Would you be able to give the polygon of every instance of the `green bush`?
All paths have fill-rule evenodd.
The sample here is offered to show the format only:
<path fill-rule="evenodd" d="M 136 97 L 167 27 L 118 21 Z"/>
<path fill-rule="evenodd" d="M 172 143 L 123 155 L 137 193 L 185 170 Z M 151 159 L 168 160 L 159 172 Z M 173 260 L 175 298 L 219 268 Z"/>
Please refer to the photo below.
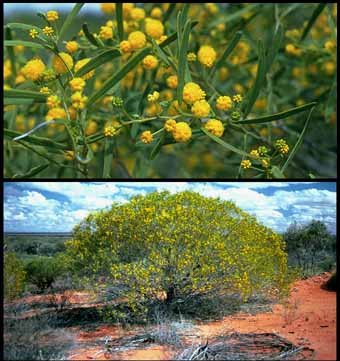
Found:
<path fill-rule="evenodd" d="M 305 225 L 299 225 L 295 223 L 289 226 L 283 237 L 287 247 L 289 264 L 292 266 L 296 266 L 300 269 L 302 276 L 307 276 L 324 271 L 329 271 L 335 262 L 335 250 L 336 240 L 335 236 L 331 234 L 323 222 L 312 220 L 311 222 Z"/>
<path fill-rule="evenodd" d="M 26 264 L 25 269 L 27 273 L 27 277 L 28 281 L 37 286 L 40 292 L 41 292 L 52 286 L 52 284 L 56 279 L 57 277 L 61 275 L 62 271 L 62 267 L 59 262 L 57 258 L 43 257 L 39 257 L 30 261 Z"/>
<path fill-rule="evenodd" d="M 22 263 L 13 252 L 6 252 L 4 255 L 4 298 L 7 300 L 12 300 L 20 295 L 24 289 L 25 283 L 26 274 Z"/>

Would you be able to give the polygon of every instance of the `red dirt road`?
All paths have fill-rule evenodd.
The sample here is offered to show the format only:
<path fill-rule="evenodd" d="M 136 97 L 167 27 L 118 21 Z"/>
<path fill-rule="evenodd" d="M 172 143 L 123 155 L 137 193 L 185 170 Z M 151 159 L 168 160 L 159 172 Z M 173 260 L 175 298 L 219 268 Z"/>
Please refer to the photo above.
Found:
<path fill-rule="evenodd" d="M 319 287 L 329 278 L 330 273 L 326 273 L 308 279 L 298 281 L 293 285 L 287 306 L 275 305 L 272 312 L 260 313 L 256 315 L 252 315 L 239 313 L 214 322 L 201 322 L 195 329 L 199 337 L 195 343 L 201 341 L 229 332 L 251 333 L 274 332 L 284 337 L 298 345 L 305 345 L 315 350 L 314 360 L 336 360 L 336 293 L 324 290 Z M 104 360 L 110 359 L 123 360 L 165 360 L 173 358 L 176 351 L 168 347 L 156 345 L 146 348 L 117 353 L 111 357 L 102 353 L 103 347 L 84 348 L 84 341 L 89 340 L 94 341 L 103 336 L 110 336 L 114 338 L 123 336 L 116 326 L 99 327 L 95 332 L 79 332 L 77 336 L 79 348 L 74 349 L 68 357 L 72 360 L 89 360 L 93 359 Z M 138 334 L 138 328 L 131 333 Z"/>

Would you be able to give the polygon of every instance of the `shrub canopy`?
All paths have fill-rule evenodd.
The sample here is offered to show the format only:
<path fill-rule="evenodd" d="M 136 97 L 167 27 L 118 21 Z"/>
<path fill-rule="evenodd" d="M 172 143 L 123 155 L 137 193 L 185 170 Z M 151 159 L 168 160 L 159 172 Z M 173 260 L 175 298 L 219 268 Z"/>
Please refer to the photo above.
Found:
<path fill-rule="evenodd" d="M 93 213 L 75 227 L 72 240 L 66 243 L 68 259 L 74 269 L 89 276 L 106 276 L 119 291 L 120 296 L 126 296 L 131 303 L 160 298 L 167 303 L 187 301 L 196 295 L 224 292 L 241 295 L 245 299 L 255 293 L 266 293 L 274 289 L 284 290 L 287 278 L 287 257 L 282 240 L 279 235 L 259 223 L 256 219 L 237 207 L 232 202 L 219 199 L 208 198 L 193 192 L 186 191 L 181 193 L 157 192 L 135 197 L 125 204 L 114 204 L 110 210 Z"/>

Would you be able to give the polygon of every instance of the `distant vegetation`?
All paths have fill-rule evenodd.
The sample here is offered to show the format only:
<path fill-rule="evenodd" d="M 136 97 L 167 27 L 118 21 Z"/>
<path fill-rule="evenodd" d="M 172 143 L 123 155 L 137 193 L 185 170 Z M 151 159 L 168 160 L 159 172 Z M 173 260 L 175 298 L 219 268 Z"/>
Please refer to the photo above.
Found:
<path fill-rule="evenodd" d="M 289 265 L 293 267 L 298 267 L 303 277 L 307 277 L 314 274 L 325 271 L 329 271 L 333 268 L 335 268 L 336 260 L 336 235 L 331 234 L 324 223 L 320 221 L 312 220 L 310 223 L 302 225 L 295 223 L 290 225 L 282 237 L 286 243 L 287 247 Z"/>

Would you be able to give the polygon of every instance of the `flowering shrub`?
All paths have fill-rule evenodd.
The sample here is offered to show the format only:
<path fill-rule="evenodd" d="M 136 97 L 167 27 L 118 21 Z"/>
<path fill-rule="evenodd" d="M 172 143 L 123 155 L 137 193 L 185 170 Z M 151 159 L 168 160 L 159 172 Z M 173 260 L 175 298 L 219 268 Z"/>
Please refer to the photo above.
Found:
<path fill-rule="evenodd" d="M 76 17 L 85 3 L 78 3 L 66 18 L 51 8 L 30 24 L 10 22 L 5 25 L 4 68 L 5 177 L 57 177 L 200 177 L 204 176 L 264 178 L 335 176 L 336 68 L 336 4 L 185 4 L 163 3 L 159 4 L 101 3 L 102 14 L 99 24 L 80 23 Z"/>
<path fill-rule="evenodd" d="M 147 301 L 158 299 L 168 305 L 189 301 L 197 295 L 208 295 L 231 294 L 238 295 L 245 300 L 252 295 L 257 294 L 269 295 L 273 291 L 285 292 L 288 284 L 287 267 L 287 257 L 281 237 L 270 229 L 258 223 L 256 219 L 235 206 L 232 202 L 205 197 L 193 192 L 188 191 L 172 195 L 168 192 L 150 193 L 145 196 L 137 196 L 124 204 L 114 204 L 110 210 L 92 213 L 74 229 L 72 240 L 67 242 L 65 259 L 73 270 L 84 276 L 94 277 L 105 276 L 109 286 L 119 290 L 119 297 L 125 298 L 133 311 L 141 311 Z"/>
<path fill-rule="evenodd" d="M 5 300 L 12 300 L 20 296 L 24 289 L 26 277 L 26 273 L 23 265 L 19 258 L 12 252 L 4 252 L 4 273 L 3 277 L 4 283 L 4 296 Z"/>

